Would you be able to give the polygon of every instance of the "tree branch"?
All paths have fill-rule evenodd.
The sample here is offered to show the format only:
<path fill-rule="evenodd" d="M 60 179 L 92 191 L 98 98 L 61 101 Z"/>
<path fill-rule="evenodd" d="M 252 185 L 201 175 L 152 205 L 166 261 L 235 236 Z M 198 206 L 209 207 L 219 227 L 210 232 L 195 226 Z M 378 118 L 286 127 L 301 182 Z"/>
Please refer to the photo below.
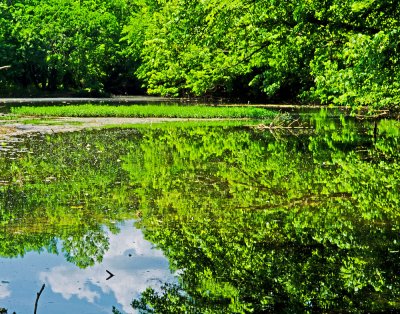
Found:
<path fill-rule="evenodd" d="M 36 301 L 35 300 L 34 314 L 38 313 L 37 312 L 37 308 L 39 299 L 45 287 L 45 284 L 43 284 L 40 290 L 37 294 Z"/>

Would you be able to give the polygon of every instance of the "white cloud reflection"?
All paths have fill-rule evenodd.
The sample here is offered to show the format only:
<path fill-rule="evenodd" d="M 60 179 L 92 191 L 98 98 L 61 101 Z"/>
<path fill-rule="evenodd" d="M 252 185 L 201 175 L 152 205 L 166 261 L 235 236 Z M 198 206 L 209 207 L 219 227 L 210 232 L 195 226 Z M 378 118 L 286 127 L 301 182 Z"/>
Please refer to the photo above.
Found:
<path fill-rule="evenodd" d="M 2 283 L 0 283 L 0 299 L 4 299 L 10 296 L 11 296 L 11 291 L 9 289 L 8 284 Z"/>
<path fill-rule="evenodd" d="M 164 281 L 170 282 L 174 280 L 173 275 L 169 272 L 168 263 L 161 251 L 152 248 L 152 244 L 144 239 L 141 231 L 134 228 L 132 222 L 127 222 L 126 225 L 121 227 L 121 232 L 116 235 L 108 233 L 110 241 L 110 247 L 108 251 L 105 255 L 102 263 L 86 269 L 80 269 L 71 264 L 53 267 L 48 271 L 40 273 L 40 279 L 48 284 L 51 288 L 53 292 L 61 294 L 65 299 L 69 299 L 74 296 L 80 299 L 85 299 L 91 303 L 96 303 L 102 296 L 102 294 L 113 294 L 118 303 L 122 306 L 122 310 L 128 313 L 132 313 L 133 309 L 130 305 L 133 299 L 138 297 L 148 286 L 158 289 Z M 106 281 L 108 276 L 106 269 L 116 276 Z"/>
<path fill-rule="evenodd" d="M 62 266 L 58 266 L 53 268 L 48 272 L 44 272 L 40 273 L 40 279 L 50 285 L 53 292 L 61 294 L 65 299 L 69 300 L 72 296 L 76 296 L 80 299 L 85 299 L 92 304 L 96 299 L 100 298 L 99 294 L 91 290 L 86 284 L 81 282 L 83 278 L 81 273 L 75 269 L 72 269 L 72 267 Z"/>

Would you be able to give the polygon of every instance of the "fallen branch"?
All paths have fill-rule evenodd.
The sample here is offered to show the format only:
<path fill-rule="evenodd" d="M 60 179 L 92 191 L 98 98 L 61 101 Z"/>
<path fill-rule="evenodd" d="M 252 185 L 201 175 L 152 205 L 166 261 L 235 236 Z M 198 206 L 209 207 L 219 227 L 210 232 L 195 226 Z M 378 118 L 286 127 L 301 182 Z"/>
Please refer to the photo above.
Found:
<path fill-rule="evenodd" d="M 0 70 L 8 69 L 12 66 L 8 65 L 6 66 L 2 66 L 1 65 Z"/>
<path fill-rule="evenodd" d="M 286 126 L 278 125 L 274 126 L 274 125 L 267 126 L 263 124 L 261 124 L 254 127 L 260 130 L 271 129 L 269 130 L 276 129 L 310 129 L 314 129 L 313 127 L 305 126 Z"/>
<path fill-rule="evenodd" d="M 45 284 L 43 284 L 40 290 L 37 294 L 36 301 L 35 300 L 34 314 L 38 313 L 37 312 L 37 308 L 39 299 L 45 287 Z"/>
<path fill-rule="evenodd" d="M 384 117 L 387 117 L 391 115 L 390 110 L 380 110 L 375 112 L 378 112 L 375 114 L 356 114 L 353 116 L 360 120 L 369 119 L 376 119 Z"/>
<path fill-rule="evenodd" d="M 289 113 L 278 113 L 274 118 L 269 124 L 270 125 L 261 124 L 254 126 L 250 126 L 259 130 L 277 130 L 281 129 L 288 130 L 294 130 L 299 129 L 297 130 L 306 129 L 313 130 L 314 128 L 306 124 L 302 124 L 299 118 L 292 120 L 292 118 Z"/>

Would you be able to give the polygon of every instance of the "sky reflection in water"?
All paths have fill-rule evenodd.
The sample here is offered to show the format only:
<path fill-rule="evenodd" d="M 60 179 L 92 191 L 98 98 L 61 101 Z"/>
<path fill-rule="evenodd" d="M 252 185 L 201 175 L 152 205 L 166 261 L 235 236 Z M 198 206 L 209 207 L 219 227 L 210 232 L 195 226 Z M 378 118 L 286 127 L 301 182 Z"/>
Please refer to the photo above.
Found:
<path fill-rule="evenodd" d="M 128 221 L 120 226 L 120 232 L 116 236 L 107 230 L 110 243 L 110 248 L 105 255 L 102 263 L 86 269 L 81 269 L 76 266 L 65 261 L 64 256 L 45 253 L 29 253 L 22 259 L 0 259 L 0 307 L 4 307 L 19 314 L 33 312 L 36 294 L 44 282 L 46 286 L 39 300 L 38 312 L 43 314 L 50 313 L 100 313 L 111 313 L 112 305 L 128 313 L 132 313 L 131 301 L 149 286 L 157 288 L 163 282 L 173 281 L 174 277 L 169 270 L 168 263 L 161 251 L 152 248 L 152 244 L 144 239 L 141 231 L 133 227 L 133 221 Z M 107 281 L 107 270 L 111 271 L 115 276 Z"/>
<path fill-rule="evenodd" d="M 18 314 L 32 312 L 36 295 L 44 281 L 47 285 L 39 303 L 39 313 L 110 313 L 112 305 L 131 314 L 130 301 L 137 308 L 147 310 L 150 303 L 157 313 L 211 313 L 266 312 L 273 313 L 338 312 L 343 313 L 398 312 L 400 308 L 399 245 L 400 126 L 398 121 L 381 121 L 377 124 L 329 117 L 324 111 L 309 123 L 314 126 L 295 133 L 277 130 L 273 132 L 245 127 L 180 126 L 89 132 L 41 137 L 20 144 L 33 154 L 19 153 L 20 159 L 0 161 L 0 175 L 4 186 L 0 186 L 1 228 L 0 247 L 2 256 L 26 255 L 26 262 L 16 259 L 0 260 L 1 305 Z M 103 232 L 101 226 L 106 225 L 114 232 L 114 222 L 141 217 L 136 224 L 150 241 L 165 252 L 172 269 L 179 270 L 179 284 L 163 286 L 161 296 L 150 290 L 140 294 L 147 287 L 159 287 L 162 282 L 174 280 L 161 253 L 154 251 L 137 230 L 132 230 L 132 220 L 122 228 L 118 236 Z M 46 248 L 55 253 L 54 236 L 61 240 L 57 247 L 66 256 L 26 253 Z M 100 265 L 87 268 L 100 258 L 104 260 Z M 107 281 L 107 268 L 116 276 Z M 63 258 L 74 263 L 67 265 Z M 75 266 L 88 267 L 83 271 Z"/>

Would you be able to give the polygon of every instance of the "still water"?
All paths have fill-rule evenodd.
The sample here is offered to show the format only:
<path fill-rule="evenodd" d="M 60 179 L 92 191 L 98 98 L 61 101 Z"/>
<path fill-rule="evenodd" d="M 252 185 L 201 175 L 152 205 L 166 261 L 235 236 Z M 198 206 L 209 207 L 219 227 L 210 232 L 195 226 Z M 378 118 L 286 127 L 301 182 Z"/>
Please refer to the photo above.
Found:
<path fill-rule="evenodd" d="M 167 261 L 161 251 L 153 249 L 151 244 L 143 238 L 142 233 L 133 227 L 133 220 L 116 226 L 119 230 L 117 235 L 104 228 L 103 232 L 109 243 L 108 249 L 104 254 L 101 262 L 84 269 L 66 261 L 63 254 L 52 254 L 48 252 L 27 252 L 23 258 L 9 258 L 0 260 L 0 298 L 2 307 L 13 310 L 17 313 L 32 313 L 35 306 L 36 294 L 44 282 L 46 286 L 39 300 L 38 313 L 110 313 L 113 305 L 128 313 L 134 310 L 129 306 L 133 299 L 139 297 L 141 292 L 149 286 L 156 288 L 160 287 L 159 282 L 173 281 L 174 279 L 169 270 Z M 63 244 L 61 241 L 57 246 L 57 250 L 61 253 Z M 107 280 L 109 276 L 107 269 L 115 276 Z"/>
<path fill-rule="evenodd" d="M 38 313 L 111 313 L 114 306 L 121 313 L 146 312 L 166 313 L 327 312 L 368 312 L 397 311 L 400 307 L 400 227 L 399 122 L 392 120 L 369 121 L 331 117 L 323 113 L 305 117 L 299 129 L 270 129 L 220 123 L 176 124 L 47 135 L 36 135 L 1 143 L 0 164 L 0 306 L 19 313 L 33 312 L 36 295 L 43 283 L 47 285 L 38 302 Z"/>

